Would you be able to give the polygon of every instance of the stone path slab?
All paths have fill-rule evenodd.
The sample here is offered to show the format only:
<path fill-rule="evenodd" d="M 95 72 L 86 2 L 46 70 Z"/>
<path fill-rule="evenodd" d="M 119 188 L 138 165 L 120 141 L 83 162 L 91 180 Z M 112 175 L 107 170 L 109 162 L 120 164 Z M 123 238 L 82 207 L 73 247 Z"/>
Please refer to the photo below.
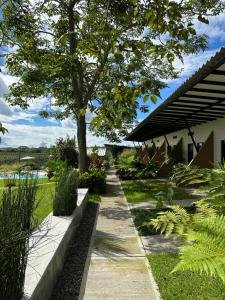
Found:
<path fill-rule="evenodd" d="M 84 295 L 79 299 L 92 300 L 159 300 L 160 298 L 158 290 L 152 275 L 139 238 L 134 227 L 130 211 L 129 210 L 119 180 L 115 174 L 115 170 L 111 169 L 108 173 L 107 178 L 107 194 L 102 197 L 99 212 L 96 229 L 93 241 L 92 250 L 90 256 L 90 264 L 86 280 L 83 284 L 85 287 Z"/>
<path fill-rule="evenodd" d="M 171 235 L 167 237 L 164 235 L 150 235 L 148 236 L 141 236 L 141 240 L 146 253 L 149 254 L 153 252 L 167 252 L 178 253 L 179 251 L 178 247 L 182 244 L 181 243 L 179 239 L 174 239 L 174 237 L 175 236 Z"/>

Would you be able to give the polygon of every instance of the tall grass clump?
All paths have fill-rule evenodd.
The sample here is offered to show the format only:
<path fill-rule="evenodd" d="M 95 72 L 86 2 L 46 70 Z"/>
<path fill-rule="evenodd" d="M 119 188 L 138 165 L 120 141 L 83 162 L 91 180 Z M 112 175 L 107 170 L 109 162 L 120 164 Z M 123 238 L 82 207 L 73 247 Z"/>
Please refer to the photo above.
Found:
<path fill-rule="evenodd" d="M 10 187 L 5 191 L 4 191 L 0 200 L 0 298 L 6 300 L 19 300 L 23 295 L 23 291 L 25 275 L 25 271 L 27 263 L 27 259 L 29 248 L 29 239 L 33 226 L 32 218 L 33 214 L 36 191 L 37 187 L 36 184 L 36 180 L 30 179 L 26 179 L 24 180 L 19 180 L 18 187 L 13 189 Z"/>
<path fill-rule="evenodd" d="M 57 216 L 62 215 L 60 216 L 71 215 L 76 206 L 77 202 L 77 198 L 78 178 L 78 172 L 75 170 L 66 168 L 62 171 L 56 186 L 55 195 L 53 202 L 53 215 Z"/>

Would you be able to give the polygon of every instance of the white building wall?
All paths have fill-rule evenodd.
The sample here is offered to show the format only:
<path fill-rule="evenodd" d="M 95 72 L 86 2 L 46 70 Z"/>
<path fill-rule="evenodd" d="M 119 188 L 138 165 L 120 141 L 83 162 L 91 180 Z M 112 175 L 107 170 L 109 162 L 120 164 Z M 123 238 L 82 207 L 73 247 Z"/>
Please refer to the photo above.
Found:
<path fill-rule="evenodd" d="M 199 125 L 191 127 L 191 131 L 194 132 L 194 136 L 196 143 L 200 143 L 205 141 L 211 132 L 214 131 L 214 165 L 217 165 L 221 160 L 221 140 L 225 140 L 225 117 Z M 182 129 L 184 130 L 176 131 L 166 135 L 170 145 L 173 146 L 177 144 L 181 137 L 183 137 L 183 157 L 184 163 L 188 163 L 188 144 L 192 142 L 191 138 L 188 134 L 188 129 Z M 156 147 L 160 147 L 165 140 L 166 139 L 162 136 L 153 139 L 155 143 Z M 151 140 L 147 141 L 149 146 L 153 146 Z M 195 148 L 194 150 L 194 156 L 196 155 Z M 173 137 L 178 136 L 175 138 Z"/>

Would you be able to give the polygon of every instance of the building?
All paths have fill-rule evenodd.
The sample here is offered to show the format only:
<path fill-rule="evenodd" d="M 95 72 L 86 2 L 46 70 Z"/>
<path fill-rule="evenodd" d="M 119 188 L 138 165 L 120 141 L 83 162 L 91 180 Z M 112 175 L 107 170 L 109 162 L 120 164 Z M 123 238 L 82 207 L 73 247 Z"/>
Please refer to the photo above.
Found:
<path fill-rule="evenodd" d="M 197 165 L 201 167 L 211 167 L 221 162 L 225 161 L 225 48 L 223 48 L 204 65 L 191 77 L 184 83 L 167 99 L 131 132 L 126 140 L 131 141 L 143 142 L 143 150 L 147 153 L 153 153 L 151 158 L 159 163 L 159 173 L 168 173 L 170 168 L 166 160 L 169 154 L 175 161 Z"/>

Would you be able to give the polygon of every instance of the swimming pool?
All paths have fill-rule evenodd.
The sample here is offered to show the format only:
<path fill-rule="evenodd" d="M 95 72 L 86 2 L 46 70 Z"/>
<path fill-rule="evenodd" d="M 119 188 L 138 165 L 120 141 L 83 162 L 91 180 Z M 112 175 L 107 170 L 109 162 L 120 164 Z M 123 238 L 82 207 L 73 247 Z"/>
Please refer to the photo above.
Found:
<path fill-rule="evenodd" d="M 30 177 L 36 178 L 40 179 L 38 178 L 48 178 L 46 173 L 42 172 L 29 172 L 25 173 L 19 173 L 21 174 L 15 173 L 0 173 L 0 180 L 3 179 L 10 179 L 8 178 L 17 179 L 26 179 Z"/>

